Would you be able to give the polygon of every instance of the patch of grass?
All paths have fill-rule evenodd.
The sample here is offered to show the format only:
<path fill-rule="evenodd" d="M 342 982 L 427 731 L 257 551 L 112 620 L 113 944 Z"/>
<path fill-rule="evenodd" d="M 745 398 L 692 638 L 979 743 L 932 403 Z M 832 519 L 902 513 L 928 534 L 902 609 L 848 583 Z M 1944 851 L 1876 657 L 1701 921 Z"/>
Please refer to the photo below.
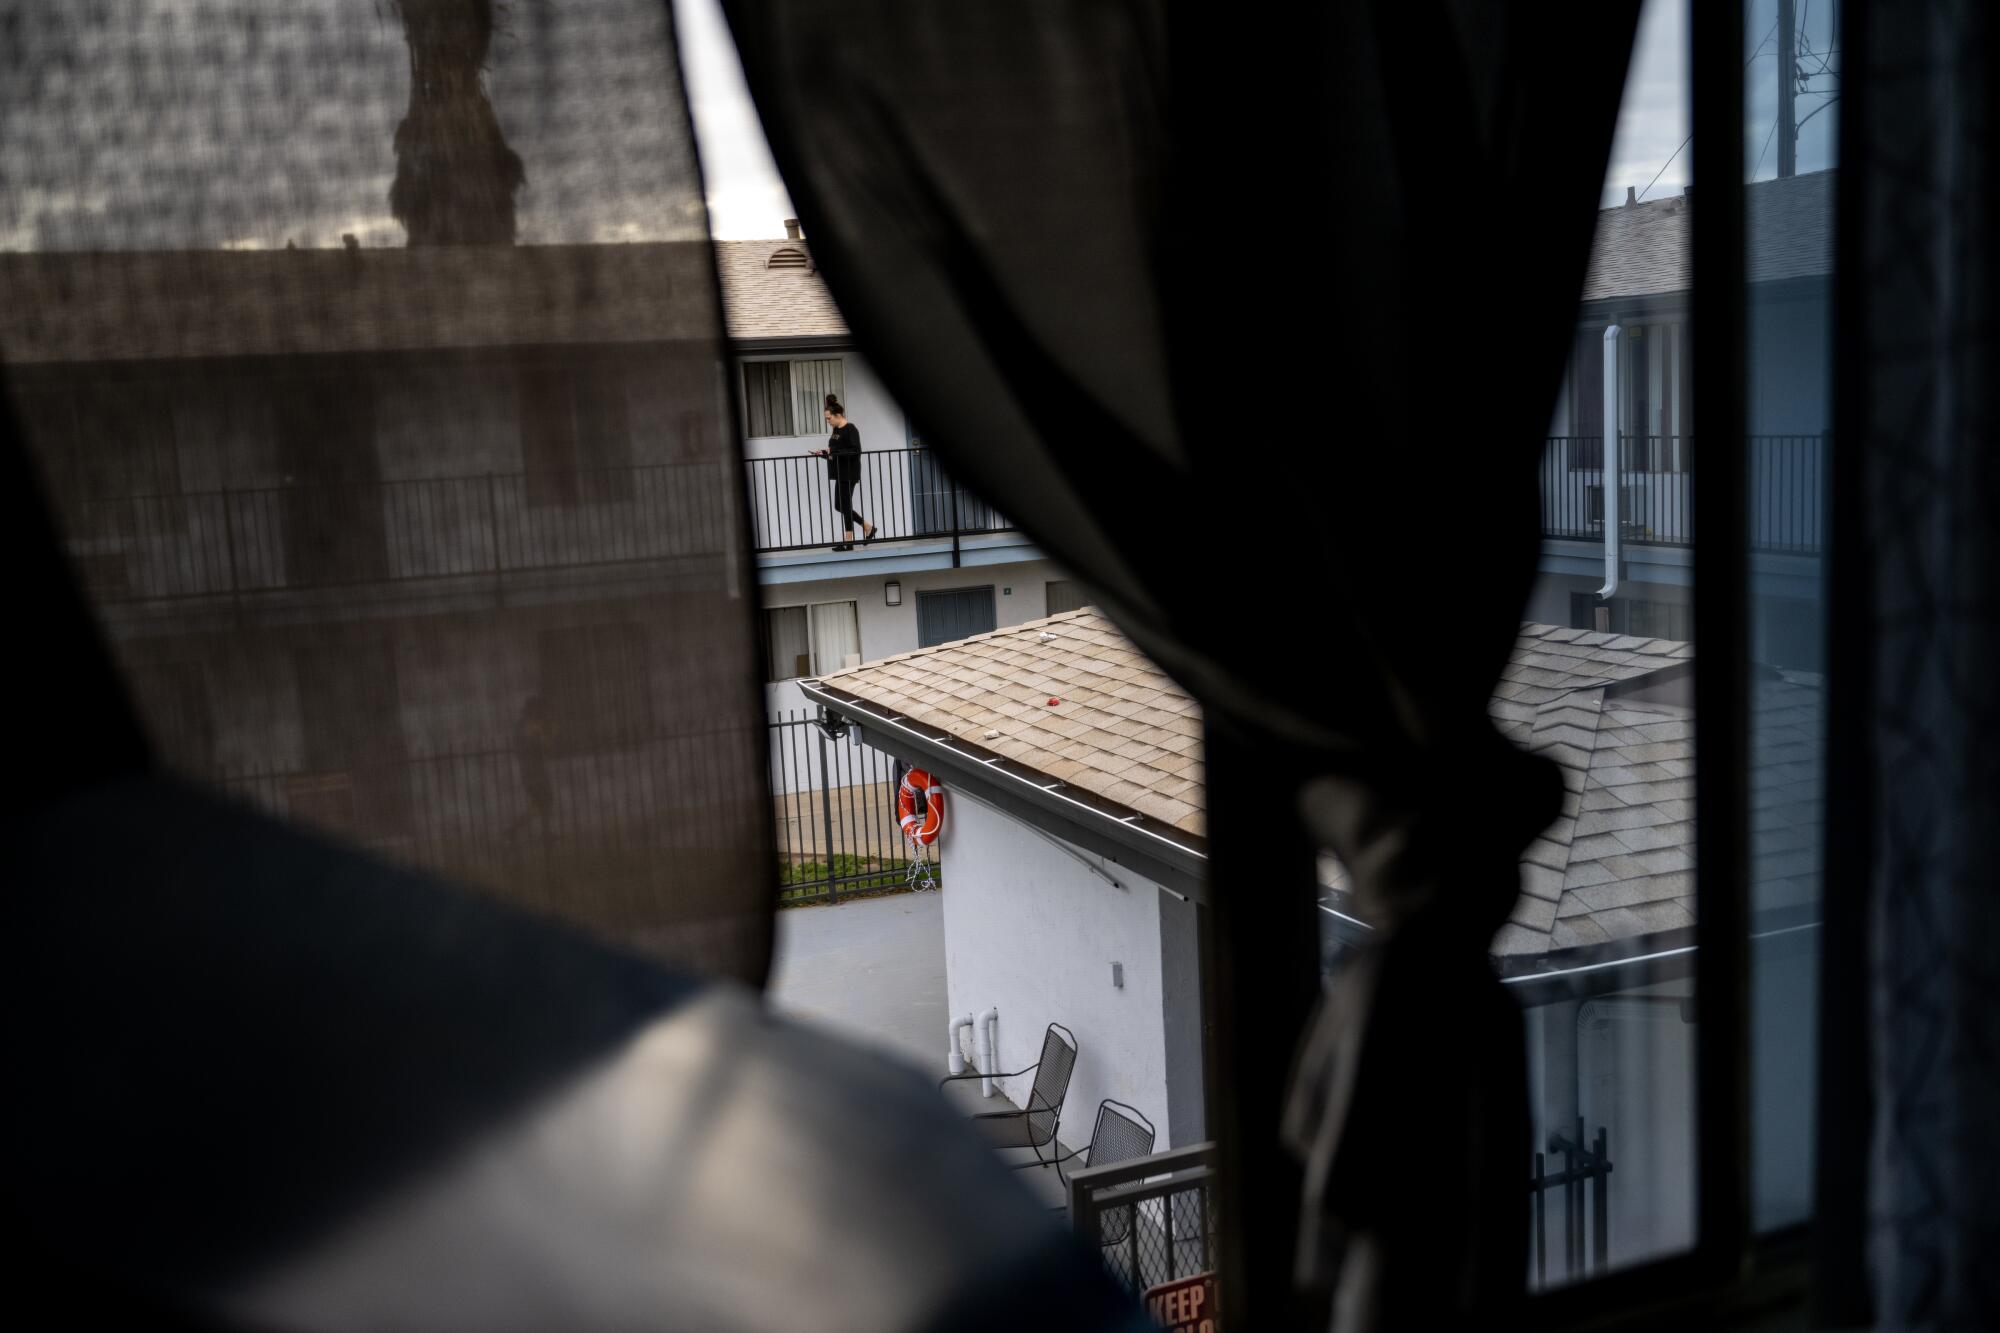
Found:
<path fill-rule="evenodd" d="M 816 899 L 826 894 L 828 878 L 838 880 L 838 891 L 841 897 L 897 890 L 907 887 L 908 862 L 904 860 L 880 860 L 849 855 L 834 855 L 828 861 L 808 860 L 780 863 L 780 901 Z M 932 877 L 942 880 L 934 865 Z"/>

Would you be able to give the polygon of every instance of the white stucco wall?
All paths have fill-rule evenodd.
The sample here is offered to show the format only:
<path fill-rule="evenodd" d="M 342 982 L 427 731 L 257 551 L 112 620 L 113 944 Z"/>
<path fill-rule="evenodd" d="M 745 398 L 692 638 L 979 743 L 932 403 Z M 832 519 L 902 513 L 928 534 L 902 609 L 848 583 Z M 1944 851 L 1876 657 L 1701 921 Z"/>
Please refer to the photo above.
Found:
<path fill-rule="evenodd" d="M 946 975 L 950 1013 L 963 1015 L 998 1007 L 1001 1068 L 1023 1069 L 1038 1058 L 1045 1027 L 1051 1020 L 1067 1026 L 1078 1039 L 1079 1057 L 1062 1119 L 1062 1141 L 1078 1148 L 1088 1140 L 1100 1100 L 1109 1097 L 1136 1107 L 1156 1126 L 1158 1149 L 1174 1141 L 1169 1076 L 1180 1081 L 1183 1108 L 1187 1091 L 1200 1085 L 1199 1061 L 1183 1054 L 1169 1066 L 1168 1001 L 1198 998 L 1163 994 L 1160 888 L 1118 866 L 1107 867 L 1124 889 L 1106 882 L 1012 817 L 963 794 L 954 794 L 943 841 Z M 1006 1089 L 1018 1104 L 1032 1081 L 1023 1077 Z M 1123 963 L 1123 987 L 1113 987 L 1111 963 Z M 944 1064 L 945 1033 L 939 1032 L 938 1061 Z M 1170 924 L 1182 903 L 1168 898 Z"/>

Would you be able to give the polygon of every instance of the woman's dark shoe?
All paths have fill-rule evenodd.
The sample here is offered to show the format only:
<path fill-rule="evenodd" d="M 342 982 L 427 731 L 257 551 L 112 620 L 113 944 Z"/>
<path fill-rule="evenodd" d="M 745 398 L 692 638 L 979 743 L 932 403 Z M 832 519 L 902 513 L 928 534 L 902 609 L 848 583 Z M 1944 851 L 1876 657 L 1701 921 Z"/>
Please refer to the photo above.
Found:
<path fill-rule="evenodd" d="M 828 548 L 834 552 L 844 552 L 853 550 L 855 545 L 851 542 L 845 543 L 837 543 Z"/>
<path fill-rule="evenodd" d="M 869 525 L 866 530 L 863 539 L 863 544 L 872 543 L 878 534 L 879 530 L 875 525 Z"/>

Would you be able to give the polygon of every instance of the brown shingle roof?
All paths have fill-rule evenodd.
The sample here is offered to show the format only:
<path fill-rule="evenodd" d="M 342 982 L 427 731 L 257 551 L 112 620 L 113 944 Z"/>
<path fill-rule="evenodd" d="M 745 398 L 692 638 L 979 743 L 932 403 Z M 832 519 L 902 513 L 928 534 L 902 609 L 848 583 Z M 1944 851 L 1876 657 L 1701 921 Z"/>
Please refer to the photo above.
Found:
<path fill-rule="evenodd" d="M 846 337 L 849 332 L 825 285 L 810 261 L 810 251 L 802 240 L 729 240 L 714 242 L 730 337 L 737 339 Z M 771 266 L 772 256 L 788 250 L 806 258 L 806 264 Z"/>
<path fill-rule="evenodd" d="M 1200 716 L 1176 685 L 1142 656 L 1109 621 L 1087 608 L 828 674 L 822 685 L 926 724 L 1108 801 L 1200 837 L 1204 832 L 1204 792 L 1200 753 Z"/>

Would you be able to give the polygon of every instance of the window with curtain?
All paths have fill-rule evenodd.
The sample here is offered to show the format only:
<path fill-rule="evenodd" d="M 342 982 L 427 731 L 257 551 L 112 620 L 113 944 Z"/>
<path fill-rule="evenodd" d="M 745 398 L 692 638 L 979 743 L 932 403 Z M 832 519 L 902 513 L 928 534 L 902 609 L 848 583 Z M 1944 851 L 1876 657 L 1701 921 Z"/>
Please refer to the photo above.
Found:
<path fill-rule="evenodd" d="M 811 641 L 807 608 L 803 606 L 767 608 L 765 615 L 767 655 L 766 678 L 774 683 L 812 674 Z"/>
<path fill-rule="evenodd" d="M 743 364 L 744 397 L 747 414 L 747 433 L 751 438 L 784 437 L 795 435 L 793 404 L 789 363 L 782 361 L 750 361 Z"/>
<path fill-rule="evenodd" d="M 798 434 L 812 434 L 823 429 L 825 398 L 830 394 L 845 403 L 843 363 L 840 358 L 807 359 L 790 362 L 795 404 L 793 418 Z"/>
<path fill-rule="evenodd" d="M 834 671 L 846 666 L 859 664 L 860 640 L 857 603 L 851 600 L 811 605 L 810 610 L 811 668 L 815 675 Z"/>
<path fill-rule="evenodd" d="M 857 603 L 851 600 L 795 606 L 767 608 L 765 615 L 767 643 L 767 680 L 775 682 L 828 673 L 858 661 L 860 646 Z"/>
<path fill-rule="evenodd" d="M 803 436 L 822 432 L 824 400 L 829 393 L 845 402 L 844 363 L 840 357 L 787 360 L 755 360 L 742 363 L 748 435 L 753 438 Z"/>

